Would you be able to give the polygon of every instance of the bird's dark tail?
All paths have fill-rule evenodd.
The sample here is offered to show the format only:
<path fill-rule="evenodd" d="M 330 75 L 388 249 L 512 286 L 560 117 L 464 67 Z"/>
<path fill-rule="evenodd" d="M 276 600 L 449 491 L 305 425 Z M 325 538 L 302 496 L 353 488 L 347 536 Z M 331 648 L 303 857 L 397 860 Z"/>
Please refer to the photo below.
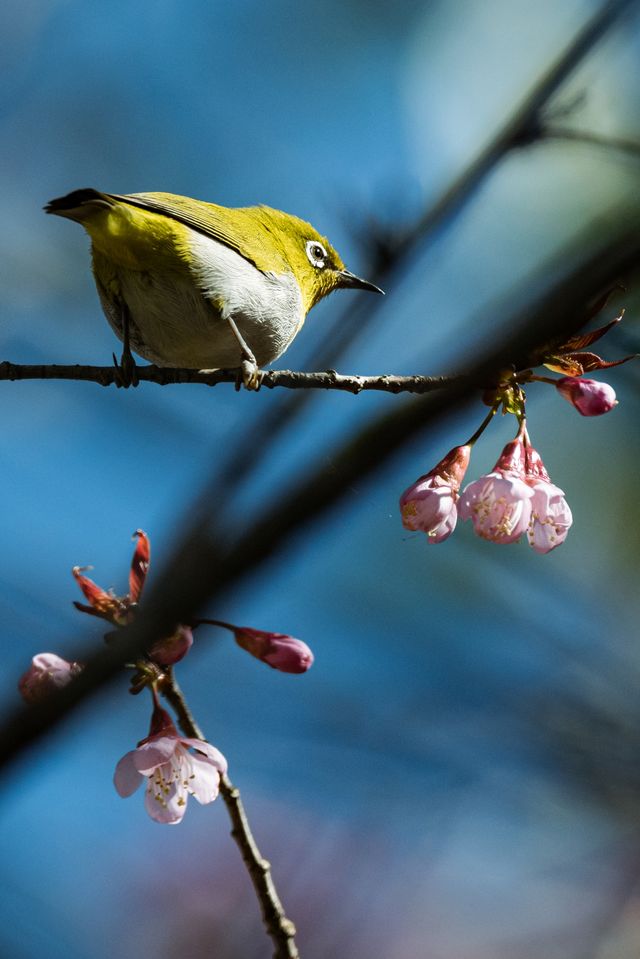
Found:
<path fill-rule="evenodd" d="M 45 212 L 65 217 L 80 222 L 94 214 L 100 208 L 108 208 L 114 206 L 114 200 L 108 195 L 90 188 L 86 188 L 74 191 L 62 197 L 51 200 L 44 208 Z"/>

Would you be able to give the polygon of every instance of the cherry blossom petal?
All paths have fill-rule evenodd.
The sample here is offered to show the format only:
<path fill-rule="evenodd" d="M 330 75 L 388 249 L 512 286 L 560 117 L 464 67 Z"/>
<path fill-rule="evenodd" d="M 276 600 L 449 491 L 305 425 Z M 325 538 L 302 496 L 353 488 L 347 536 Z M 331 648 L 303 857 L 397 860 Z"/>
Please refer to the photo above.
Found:
<path fill-rule="evenodd" d="M 200 804 L 207 804 L 215 800 L 219 791 L 220 774 L 217 768 L 207 759 L 192 755 L 189 760 L 193 771 L 188 782 L 188 790 Z"/>
<path fill-rule="evenodd" d="M 182 820 L 186 811 L 188 795 L 183 787 L 179 787 L 174 783 L 163 788 L 151 777 L 148 781 L 145 797 L 145 808 L 149 815 L 154 821 L 164 824 L 177 824 Z"/>
<path fill-rule="evenodd" d="M 452 534 L 456 527 L 457 523 L 457 507 L 454 508 L 442 522 L 442 523 L 427 534 L 427 544 L 436 544 L 444 541 Z"/>
<path fill-rule="evenodd" d="M 117 791 L 121 797 L 125 798 L 133 794 L 138 788 L 144 777 L 136 768 L 134 761 L 136 750 L 132 750 L 122 757 L 117 764 L 114 775 L 114 784 Z"/>
<path fill-rule="evenodd" d="M 185 746 L 192 748 L 201 754 L 218 768 L 222 773 L 226 773 L 227 769 L 227 761 L 223 754 L 214 746 L 205 741 L 193 738 L 182 738 L 181 741 Z"/>
<path fill-rule="evenodd" d="M 145 776 L 152 772 L 158 767 L 170 761 L 180 741 L 175 737 L 165 736 L 142 743 L 135 751 L 135 757 L 134 761 L 136 769 Z"/>

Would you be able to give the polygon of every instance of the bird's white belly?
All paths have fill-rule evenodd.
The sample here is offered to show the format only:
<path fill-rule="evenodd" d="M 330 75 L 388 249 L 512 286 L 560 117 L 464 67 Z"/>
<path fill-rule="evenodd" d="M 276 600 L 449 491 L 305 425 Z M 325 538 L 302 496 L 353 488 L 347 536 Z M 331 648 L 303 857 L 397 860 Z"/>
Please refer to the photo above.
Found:
<path fill-rule="evenodd" d="M 292 274 L 266 275 L 226 246 L 190 230 L 192 261 L 191 268 L 192 276 L 181 272 L 140 271 L 111 266 L 115 271 L 117 294 L 97 284 L 104 311 L 116 334 L 122 339 L 122 312 L 117 301 L 119 295 L 129 311 L 131 347 L 134 351 L 150 361 L 163 366 L 182 366 L 194 369 L 236 367 L 241 363 L 241 350 L 229 326 L 228 317 L 233 319 L 260 366 L 270 363 L 283 353 L 297 333 L 304 319 L 302 300 L 298 284 Z M 99 255 L 94 251 L 95 274 L 101 273 L 95 260 Z"/>

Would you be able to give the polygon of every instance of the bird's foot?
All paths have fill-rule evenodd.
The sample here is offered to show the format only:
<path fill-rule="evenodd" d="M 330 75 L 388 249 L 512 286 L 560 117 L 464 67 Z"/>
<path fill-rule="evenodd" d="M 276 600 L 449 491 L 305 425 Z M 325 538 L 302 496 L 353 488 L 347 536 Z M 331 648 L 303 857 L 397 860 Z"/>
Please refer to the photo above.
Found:
<path fill-rule="evenodd" d="M 262 383 L 264 373 L 259 368 L 253 356 L 243 358 L 242 363 L 238 371 L 238 375 L 236 381 L 236 390 L 240 390 L 242 384 L 247 390 L 254 391 L 258 391 Z"/>
<path fill-rule="evenodd" d="M 136 363 L 134 358 L 130 351 L 124 350 L 119 363 L 114 353 L 113 359 L 115 370 L 114 381 L 117 388 L 122 388 L 137 387 L 139 384 L 139 380 Z"/>
<path fill-rule="evenodd" d="M 236 390 L 239 391 L 242 385 L 249 390 L 257 391 L 260 388 L 264 375 L 258 366 L 255 356 L 246 342 L 235 321 L 232 316 L 228 316 L 227 319 L 230 329 L 240 348 L 241 364 L 238 370 L 238 375 L 236 381 Z"/>

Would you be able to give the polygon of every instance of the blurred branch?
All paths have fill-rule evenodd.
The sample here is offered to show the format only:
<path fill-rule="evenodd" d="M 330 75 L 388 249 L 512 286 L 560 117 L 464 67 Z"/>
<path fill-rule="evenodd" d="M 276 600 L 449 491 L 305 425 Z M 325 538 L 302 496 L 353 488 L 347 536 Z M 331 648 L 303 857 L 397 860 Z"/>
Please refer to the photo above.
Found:
<path fill-rule="evenodd" d="M 269 389 L 283 387 L 294 390 L 310 389 L 336 390 L 357 394 L 363 391 L 379 391 L 397 394 L 403 392 L 422 394 L 445 387 L 454 381 L 456 377 L 444 376 L 400 376 L 388 375 L 364 376 L 339 374 L 333 370 L 311 373 L 306 373 L 287 370 L 277 371 L 262 371 L 261 387 Z M 41 379 L 91 381 L 103 386 L 112 385 L 118 381 L 118 372 L 114 366 L 64 365 L 24 365 L 2 361 L 0 365 L 0 381 L 7 381 Z M 213 387 L 220 383 L 238 383 L 238 369 L 203 371 L 181 368 L 169 368 L 148 365 L 136 367 L 137 380 L 156 383 L 163 386 L 181 383 L 197 383 Z"/>
<path fill-rule="evenodd" d="M 576 35 L 535 83 L 497 133 L 411 226 L 386 238 L 378 230 L 371 245 L 374 261 L 365 271 L 372 281 L 383 288 L 392 284 L 402 267 L 444 229 L 449 227 L 478 189 L 511 150 L 524 148 L 540 138 L 542 130 L 542 112 L 565 81 L 590 51 L 616 22 L 638 0 L 608 0 Z M 221 479 L 227 486 L 236 485 L 251 470 L 255 468 L 275 441 L 304 411 L 315 395 L 311 391 L 295 397 L 288 396 L 266 410 L 257 420 L 249 433 L 245 432 L 224 465 Z M 325 331 L 320 349 L 315 352 L 308 365 L 321 369 L 334 368 L 359 337 L 370 330 L 370 324 L 384 304 L 383 298 L 373 299 L 362 294 L 349 309 L 339 313 Z M 245 454 L 251 448 L 251 457 Z"/>
<path fill-rule="evenodd" d="M 546 140 L 558 140 L 598 146 L 600 148 L 627 153 L 640 158 L 640 142 L 633 140 L 622 138 L 606 136 L 593 132 L 553 126 L 542 128 L 541 139 Z"/>
<path fill-rule="evenodd" d="M 232 825 L 231 835 L 238 846 L 248 871 L 261 907 L 265 927 L 276 948 L 274 959 L 299 959 L 299 954 L 295 941 L 296 928 L 293 922 L 287 918 L 271 875 L 269 862 L 262 856 L 252 833 L 240 794 L 227 775 L 223 774 L 220 779 L 220 792 L 230 817 Z M 188 736 L 203 740 L 205 736 L 195 720 L 174 677 L 173 671 L 169 669 L 166 680 L 161 687 L 162 693 L 175 710 L 181 730 Z"/>
<path fill-rule="evenodd" d="M 445 224 L 449 224 L 484 180 L 511 150 L 527 146 L 545 134 L 541 116 L 544 109 L 563 83 L 608 30 L 626 10 L 634 5 L 638 0 L 609 0 L 583 27 L 552 64 L 538 79 L 499 131 L 461 172 L 435 202 L 403 233 L 397 233 L 389 244 L 385 244 L 377 237 L 377 247 L 385 253 L 378 270 L 373 272 L 373 282 L 384 284 L 399 262 L 413 251 L 418 244 Z M 381 308 L 382 302 L 369 301 L 368 311 L 373 312 Z"/>
<path fill-rule="evenodd" d="M 491 344 L 471 366 L 468 375 L 437 392 L 394 405 L 393 410 L 372 420 L 354 437 L 334 451 L 323 450 L 320 462 L 305 464 L 306 474 L 270 508 L 264 508 L 255 522 L 242 531 L 245 510 L 225 514 L 226 498 L 215 481 L 194 510 L 191 525 L 146 599 L 134 623 L 120 630 L 111 645 L 96 652 L 89 648 L 71 657 L 86 664 L 83 673 L 53 697 L 29 708 L 21 707 L 7 715 L 0 729 L 0 766 L 6 766 L 28 745 L 57 726 L 74 708 L 102 687 L 161 636 L 168 635 L 176 623 L 191 621 L 208 601 L 229 596 L 231 589 L 344 498 L 356 482 L 359 488 L 414 438 L 462 407 L 476 392 L 476 383 L 490 381 L 505 367 L 525 368 L 544 342 L 573 334 L 588 318 L 587 302 L 616 284 L 622 274 L 636 266 L 640 258 L 640 231 L 619 235 L 614 243 L 578 267 L 532 307 L 511 316 L 507 327 L 510 332 L 499 346 Z M 244 453 L 250 460 L 253 454 L 249 446 Z"/>
<path fill-rule="evenodd" d="M 504 126 L 454 182 L 436 204 L 422 216 L 416 225 L 399 245 L 399 252 L 403 253 L 403 248 L 415 242 L 415 236 L 431 230 L 446 216 L 451 217 L 464 203 L 477 186 L 511 149 L 528 144 L 539 137 L 541 115 L 544 107 L 586 55 L 627 8 L 635 4 L 636 0 L 610 0 L 593 16 L 548 69 L 541 76 Z"/>

